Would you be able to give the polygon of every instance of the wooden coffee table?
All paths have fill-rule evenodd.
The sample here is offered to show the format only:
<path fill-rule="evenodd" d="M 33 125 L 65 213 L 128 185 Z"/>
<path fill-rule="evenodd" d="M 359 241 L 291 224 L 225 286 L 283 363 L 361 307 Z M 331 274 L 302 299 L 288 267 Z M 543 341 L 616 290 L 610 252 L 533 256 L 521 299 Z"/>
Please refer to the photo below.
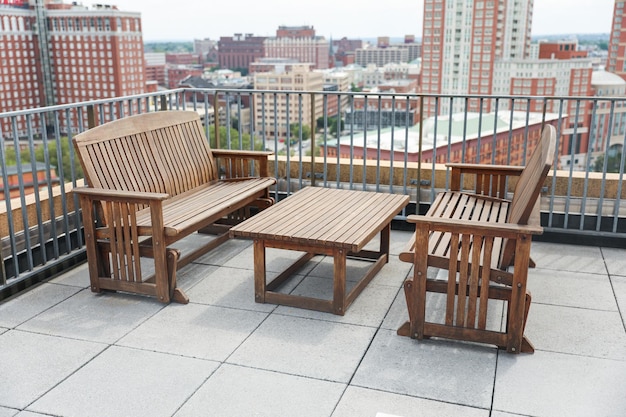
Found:
<path fill-rule="evenodd" d="M 390 228 L 391 221 L 409 202 L 409 196 L 360 191 L 307 187 L 230 229 L 231 236 L 254 239 L 254 265 L 255 301 L 261 303 L 271 303 L 327 312 L 343 315 L 348 307 L 388 260 Z M 314 256 L 318 254 L 332 256 L 334 260 L 333 285 L 333 300 L 327 300 L 289 294 L 274 291 Z M 306 252 L 303 256 L 270 282 L 266 282 L 266 247 Z M 346 296 L 346 261 L 348 257 L 374 261 L 372 266 Z M 367 243 L 380 232 L 380 247 L 378 251 L 363 250 Z"/>

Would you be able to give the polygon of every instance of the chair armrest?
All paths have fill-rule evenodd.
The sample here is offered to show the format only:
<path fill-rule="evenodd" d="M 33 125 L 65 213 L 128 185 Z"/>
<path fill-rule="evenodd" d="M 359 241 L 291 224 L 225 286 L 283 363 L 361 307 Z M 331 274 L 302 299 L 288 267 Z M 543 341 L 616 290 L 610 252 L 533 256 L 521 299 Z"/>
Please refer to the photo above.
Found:
<path fill-rule="evenodd" d="M 234 150 L 212 149 L 213 156 L 218 160 L 218 165 L 223 172 L 219 173 L 220 177 L 225 176 L 225 179 L 244 177 L 250 177 L 254 176 L 250 162 L 254 162 L 258 163 L 259 177 L 269 177 L 268 163 L 268 157 L 274 153 L 270 151 L 258 151 Z M 224 163 L 220 166 L 220 162 Z"/>
<path fill-rule="evenodd" d="M 409 215 L 406 221 L 416 224 L 416 229 L 420 225 L 427 225 L 430 230 L 468 234 L 474 233 L 487 236 L 492 236 L 515 239 L 519 235 L 528 234 L 535 235 L 539 235 L 543 233 L 543 228 L 538 225 L 523 225 L 507 223 L 494 223 L 471 220 L 466 221 L 457 219 L 439 218 L 427 216 L 413 215 Z"/>
<path fill-rule="evenodd" d="M 451 168 L 451 176 L 450 189 L 453 191 L 461 191 L 463 188 L 461 182 L 461 176 L 464 174 L 475 174 L 474 185 L 474 192 L 477 194 L 488 195 L 503 199 L 507 199 L 507 178 L 513 176 L 520 176 L 524 168 L 520 166 L 500 165 L 476 164 L 465 164 L 451 163 L 446 165 Z"/>

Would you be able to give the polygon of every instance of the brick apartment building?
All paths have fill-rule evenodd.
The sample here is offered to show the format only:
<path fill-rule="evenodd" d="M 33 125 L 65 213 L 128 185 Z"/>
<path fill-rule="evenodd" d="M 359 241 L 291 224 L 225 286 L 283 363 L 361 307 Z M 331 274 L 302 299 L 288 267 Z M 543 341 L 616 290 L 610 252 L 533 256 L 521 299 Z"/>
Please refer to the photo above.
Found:
<path fill-rule="evenodd" d="M 120 11 L 115 6 L 99 5 L 89 8 L 80 5 L 46 1 L 29 4 L 27 0 L 3 0 L 0 4 L 0 32 L 4 33 L 0 40 L 0 112 L 144 93 L 146 86 L 144 63 L 141 18 L 140 13 Z M 25 120 L 19 119 L 16 126 L 19 132 L 26 132 Z M 11 131 L 11 126 L 1 126 L 3 131 Z"/>
<path fill-rule="evenodd" d="M 231 37 L 220 37 L 218 44 L 218 60 L 220 68 L 247 70 L 250 64 L 261 58 L 265 57 L 265 41 L 266 37 L 260 37 L 249 34 L 243 35 L 238 33 Z"/>

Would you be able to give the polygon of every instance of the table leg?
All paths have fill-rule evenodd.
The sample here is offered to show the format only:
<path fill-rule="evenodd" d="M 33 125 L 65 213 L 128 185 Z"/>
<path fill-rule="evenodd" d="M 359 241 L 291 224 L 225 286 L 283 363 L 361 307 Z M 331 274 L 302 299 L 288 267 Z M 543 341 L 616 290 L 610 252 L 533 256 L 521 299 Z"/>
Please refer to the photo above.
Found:
<path fill-rule="evenodd" d="M 382 254 L 386 254 L 387 258 L 386 263 L 390 262 L 389 261 L 390 243 L 390 235 L 391 223 L 389 223 L 381 230 L 380 239 L 380 253 Z"/>
<path fill-rule="evenodd" d="M 345 296 L 346 278 L 346 266 L 347 252 L 343 249 L 335 249 L 333 255 L 334 260 L 333 277 L 333 286 L 334 290 L 333 299 L 333 306 L 334 314 L 343 315 L 345 314 L 345 308 L 346 300 Z"/>
<path fill-rule="evenodd" d="M 265 245 L 264 240 L 255 239 L 253 243 L 254 271 L 255 299 L 256 303 L 265 303 L 266 283 L 266 268 Z"/>

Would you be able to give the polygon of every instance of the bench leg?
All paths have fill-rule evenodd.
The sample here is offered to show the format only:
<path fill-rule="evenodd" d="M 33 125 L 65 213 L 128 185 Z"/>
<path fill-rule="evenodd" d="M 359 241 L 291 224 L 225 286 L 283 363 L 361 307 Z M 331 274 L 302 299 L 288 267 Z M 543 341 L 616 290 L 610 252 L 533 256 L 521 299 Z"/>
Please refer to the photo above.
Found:
<path fill-rule="evenodd" d="M 180 251 L 176 249 L 167 248 L 167 269 L 169 280 L 170 297 L 172 301 L 177 302 L 183 304 L 189 304 L 189 298 L 181 289 L 177 288 L 177 282 L 176 284 L 177 275 L 177 264 L 180 257 Z"/>
<path fill-rule="evenodd" d="M 345 292 L 346 286 L 346 275 L 347 255 L 346 250 L 342 249 L 335 250 L 333 255 L 334 261 L 333 284 L 333 313 L 339 315 L 344 315 L 346 302 Z"/>

